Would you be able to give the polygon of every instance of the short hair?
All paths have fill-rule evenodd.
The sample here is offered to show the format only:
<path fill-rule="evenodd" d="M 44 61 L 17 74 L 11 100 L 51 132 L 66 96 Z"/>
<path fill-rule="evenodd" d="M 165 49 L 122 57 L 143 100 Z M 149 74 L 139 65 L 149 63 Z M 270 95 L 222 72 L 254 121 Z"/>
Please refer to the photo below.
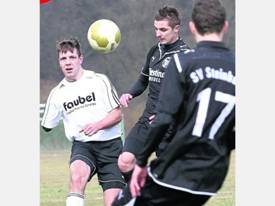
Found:
<path fill-rule="evenodd" d="M 157 14 L 155 16 L 155 20 L 158 21 L 166 19 L 169 21 L 169 27 L 170 25 L 173 29 L 176 25 L 180 25 L 181 22 L 179 17 L 179 13 L 176 8 L 166 6 L 158 10 Z"/>
<path fill-rule="evenodd" d="M 63 52 L 61 53 L 66 53 L 68 51 L 73 52 L 74 49 L 78 50 L 77 51 L 78 56 L 81 56 L 82 55 L 81 48 L 80 44 L 77 38 L 72 38 L 74 37 L 67 39 L 60 40 L 62 41 L 57 42 L 56 47 L 58 53 Z"/>
<path fill-rule="evenodd" d="M 225 9 L 222 4 L 219 0 L 197 0 L 194 5 L 192 13 L 192 20 L 194 23 L 198 32 L 202 35 L 209 33 L 219 33 L 221 32 L 223 27 L 226 20 L 226 13 Z"/>

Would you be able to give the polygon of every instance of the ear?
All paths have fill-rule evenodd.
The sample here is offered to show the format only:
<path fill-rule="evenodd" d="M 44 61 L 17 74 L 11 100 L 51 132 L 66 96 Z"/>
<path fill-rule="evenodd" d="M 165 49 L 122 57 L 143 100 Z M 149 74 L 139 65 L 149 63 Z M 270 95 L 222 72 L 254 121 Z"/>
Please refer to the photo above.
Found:
<path fill-rule="evenodd" d="M 197 32 L 195 25 L 193 21 L 189 21 L 189 28 L 192 34 L 195 35 Z"/>
<path fill-rule="evenodd" d="M 173 30 L 177 33 L 179 33 L 180 29 L 180 25 L 176 25 Z"/>
<path fill-rule="evenodd" d="M 83 62 L 83 55 L 80 55 L 79 60 L 80 58 L 80 64 L 84 63 Z"/>
<path fill-rule="evenodd" d="M 228 30 L 229 25 L 228 21 L 225 21 L 224 23 L 223 30 L 222 28 L 223 33 L 226 33 Z"/>

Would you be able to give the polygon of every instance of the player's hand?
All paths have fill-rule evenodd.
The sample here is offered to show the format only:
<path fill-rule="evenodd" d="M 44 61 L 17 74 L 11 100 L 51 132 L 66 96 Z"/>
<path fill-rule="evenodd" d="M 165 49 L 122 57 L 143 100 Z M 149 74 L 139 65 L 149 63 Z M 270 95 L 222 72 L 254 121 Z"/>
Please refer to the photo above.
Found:
<path fill-rule="evenodd" d="M 140 191 L 141 189 L 144 185 L 146 180 L 147 172 L 147 167 L 140 167 L 137 165 L 136 164 L 131 178 L 130 185 L 130 190 L 133 197 L 136 197 L 140 195 Z"/>
<path fill-rule="evenodd" d="M 101 125 L 98 121 L 97 123 L 90 123 L 84 126 L 83 129 L 80 130 L 81 133 L 82 131 L 85 135 L 90 136 L 91 136 L 96 133 L 101 129 Z"/>
<path fill-rule="evenodd" d="M 122 106 L 127 107 L 128 107 L 128 106 L 130 102 L 133 97 L 131 94 L 127 93 L 123 94 L 122 95 L 120 98 L 120 102 Z"/>

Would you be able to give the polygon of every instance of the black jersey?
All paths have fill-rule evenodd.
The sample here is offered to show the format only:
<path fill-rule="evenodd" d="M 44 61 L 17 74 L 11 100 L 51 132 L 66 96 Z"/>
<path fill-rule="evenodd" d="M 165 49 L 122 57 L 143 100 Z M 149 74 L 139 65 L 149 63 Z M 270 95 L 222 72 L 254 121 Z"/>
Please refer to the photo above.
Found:
<path fill-rule="evenodd" d="M 172 55 L 181 51 L 184 51 L 188 49 L 187 45 L 179 38 L 175 43 L 167 45 L 162 45 L 159 43 L 153 46 L 149 51 L 147 55 L 146 61 L 143 67 L 139 77 L 136 83 L 132 87 L 129 92 L 134 98 L 144 92 L 148 86 L 148 97 L 145 109 L 141 118 L 147 118 L 156 112 L 154 112 L 158 98 L 161 84 L 164 78 L 167 67 L 172 58 Z"/>
<path fill-rule="evenodd" d="M 163 186 L 196 194 L 213 195 L 221 186 L 228 170 L 230 152 L 235 134 L 235 62 L 233 54 L 220 42 L 206 42 L 199 42 L 195 49 L 184 53 L 175 54 L 167 70 L 156 111 L 157 111 L 156 117 L 147 134 L 149 137 L 143 149 L 137 158 L 137 164 L 141 166 L 145 165 L 154 147 L 159 143 L 161 135 L 165 131 L 172 120 L 176 119 L 176 132 L 168 146 L 162 154 L 154 161 L 150 164 L 150 175 L 155 182 Z"/>

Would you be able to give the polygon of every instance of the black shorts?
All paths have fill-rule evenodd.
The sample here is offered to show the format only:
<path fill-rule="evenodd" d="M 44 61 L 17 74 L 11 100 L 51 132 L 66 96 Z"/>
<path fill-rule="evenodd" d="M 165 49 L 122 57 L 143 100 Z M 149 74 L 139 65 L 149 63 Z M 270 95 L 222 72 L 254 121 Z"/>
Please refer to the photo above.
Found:
<path fill-rule="evenodd" d="M 146 141 L 144 137 L 148 134 L 146 134 L 150 126 L 149 119 L 145 117 L 143 117 L 138 121 L 130 131 L 130 132 L 125 140 L 124 146 L 123 148 L 123 152 L 129 152 L 137 156 L 138 152 L 143 148 Z M 175 132 L 174 121 L 169 127 L 165 134 L 163 135 L 162 140 L 159 145 L 155 148 L 156 154 L 158 157 L 165 150 L 172 138 Z"/>
<path fill-rule="evenodd" d="M 145 142 L 146 141 L 144 137 L 145 136 L 147 131 L 148 131 L 149 125 L 149 120 L 144 120 L 142 121 L 138 121 L 130 131 L 126 138 L 125 139 L 123 150 L 123 152 L 129 152 L 135 155 L 136 156 L 140 150 L 144 147 L 143 145 Z"/>
<path fill-rule="evenodd" d="M 120 171 L 118 167 L 118 158 L 122 151 L 122 142 L 121 138 L 118 138 L 107 141 L 94 141 L 86 142 L 74 141 L 71 152 L 70 164 L 76 160 L 83 160 L 86 164 L 90 166 L 91 172 L 88 181 L 97 173 L 99 183 L 102 187 L 104 191 L 111 188 L 122 188 L 125 186 L 125 182 Z"/>
<path fill-rule="evenodd" d="M 145 185 L 142 189 L 141 192 L 141 196 L 140 196 L 136 198 L 134 206 L 168 206 L 166 205 L 175 206 L 201 206 L 212 196 L 202 195 L 197 195 L 182 191 L 176 190 L 161 186 L 157 184 L 149 177 L 147 177 Z"/>

